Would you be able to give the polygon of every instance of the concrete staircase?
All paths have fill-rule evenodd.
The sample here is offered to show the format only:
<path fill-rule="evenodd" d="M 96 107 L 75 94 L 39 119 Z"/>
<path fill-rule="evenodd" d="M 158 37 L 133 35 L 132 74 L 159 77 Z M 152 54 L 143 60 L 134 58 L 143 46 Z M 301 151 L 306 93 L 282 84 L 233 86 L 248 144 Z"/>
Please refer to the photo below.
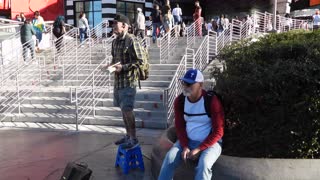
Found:
<path fill-rule="evenodd" d="M 8 114 L 3 121 L 28 122 L 32 122 L 43 123 L 47 122 L 54 123 L 76 123 L 75 114 L 75 104 L 70 103 L 70 86 L 77 86 L 81 84 L 85 78 L 87 78 L 94 68 L 106 57 L 106 53 L 96 47 L 96 52 L 92 58 L 92 65 L 87 64 L 82 67 L 78 77 L 71 77 L 64 81 L 64 87 L 62 81 L 60 81 L 61 75 L 61 68 L 48 63 L 42 77 L 43 83 L 41 88 L 35 90 L 30 96 L 25 98 L 21 105 L 21 113 L 19 114 L 17 109 L 12 113 Z M 136 122 L 136 127 L 159 128 L 166 128 L 167 124 L 166 119 L 166 113 L 163 104 L 163 90 L 168 87 L 176 71 L 178 65 L 185 52 L 186 44 L 186 38 L 179 38 L 176 50 L 170 55 L 171 61 L 166 64 L 160 64 L 160 49 L 155 45 L 151 44 L 149 49 L 150 61 L 150 77 L 145 81 L 141 81 L 141 89 L 137 88 L 137 92 L 135 108 Z M 124 126 L 121 113 L 119 108 L 113 106 L 113 93 L 105 91 L 103 96 L 99 99 L 95 99 L 98 103 L 95 109 L 95 117 L 91 116 L 85 117 L 83 124 L 111 125 L 118 126 Z M 87 51 L 86 46 L 77 50 L 80 51 Z M 198 46 L 201 42 L 200 38 L 197 42 Z M 71 66 L 68 68 L 76 68 Z"/>

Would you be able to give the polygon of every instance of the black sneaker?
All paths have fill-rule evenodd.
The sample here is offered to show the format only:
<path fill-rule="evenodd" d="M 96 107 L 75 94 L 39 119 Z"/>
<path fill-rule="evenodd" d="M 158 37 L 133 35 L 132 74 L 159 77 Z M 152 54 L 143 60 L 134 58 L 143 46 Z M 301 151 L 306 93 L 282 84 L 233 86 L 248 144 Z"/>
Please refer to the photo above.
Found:
<path fill-rule="evenodd" d="M 137 147 L 139 144 L 138 139 L 134 138 L 136 139 L 130 139 L 125 143 L 121 144 L 121 147 L 124 149 L 131 149 Z"/>
<path fill-rule="evenodd" d="M 127 135 L 124 136 L 124 137 L 114 142 L 116 146 L 117 145 L 120 145 L 126 143 L 128 142 L 126 141 L 128 141 L 130 137 Z"/>

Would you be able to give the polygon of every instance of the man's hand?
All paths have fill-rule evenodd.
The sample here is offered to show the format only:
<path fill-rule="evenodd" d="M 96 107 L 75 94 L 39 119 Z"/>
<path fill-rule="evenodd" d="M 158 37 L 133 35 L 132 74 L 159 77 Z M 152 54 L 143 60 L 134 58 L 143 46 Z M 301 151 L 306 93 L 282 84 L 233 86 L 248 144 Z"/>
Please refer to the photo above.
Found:
<path fill-rule="evenodd" d="M 187 157 L 192 160 L 196 160 L 199 156 L 201 151 L 199 148 L 197 148 L 193 150 L 187 154 Z"/>
<path fill-rule="evenodd" d="M 185 147 L 182 152 L 181 154 L 182 158 L 186 164 L 186 161 L 187 157 L 190 152 L 190 149 L 187 147 Z"/>
<path fill-rule="evenodd" d="M 122 68 L 122 65 L 120 64 L 114 65 L 115 69 L 116 67 L 116 72 L 121 72 Z"/>
<path fill-rule="evenodd" d="M 109 64 L 104 64 L 106 65 L 101 65 L 100 67 L 101 71 L 105 72 L 109 66 Z"/>

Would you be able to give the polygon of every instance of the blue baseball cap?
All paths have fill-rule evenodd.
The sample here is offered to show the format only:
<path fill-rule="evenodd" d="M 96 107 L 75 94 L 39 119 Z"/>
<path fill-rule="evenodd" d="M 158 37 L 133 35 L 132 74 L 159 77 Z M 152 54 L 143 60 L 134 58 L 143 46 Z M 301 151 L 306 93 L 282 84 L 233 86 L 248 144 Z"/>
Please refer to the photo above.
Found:
<path fill-rule="evenodd" d="M 192 84 L 199 82 L 204 82 L 204 78 L 202 73 L 199 70 L 195 69 L 189 69 L 185 74 L 183 78 L 179 78 L 179 80 L 181 80 L 187 83 Z"/>

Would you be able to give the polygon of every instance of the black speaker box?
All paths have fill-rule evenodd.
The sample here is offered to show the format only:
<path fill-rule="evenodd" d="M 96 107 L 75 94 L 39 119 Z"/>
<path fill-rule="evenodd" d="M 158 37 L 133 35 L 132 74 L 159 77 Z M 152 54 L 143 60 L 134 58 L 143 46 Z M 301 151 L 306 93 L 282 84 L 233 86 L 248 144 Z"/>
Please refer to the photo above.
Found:
<path fill-rule="evenodd" d="M 88 168 L 89 167 L 85 164 L 80 164 L 72 162 L 69 162 L 64 170 L 62 177 L 61 176 L 60 180 L 89 180 L 91 176 L 92 172 L 92 170 Z"/>

